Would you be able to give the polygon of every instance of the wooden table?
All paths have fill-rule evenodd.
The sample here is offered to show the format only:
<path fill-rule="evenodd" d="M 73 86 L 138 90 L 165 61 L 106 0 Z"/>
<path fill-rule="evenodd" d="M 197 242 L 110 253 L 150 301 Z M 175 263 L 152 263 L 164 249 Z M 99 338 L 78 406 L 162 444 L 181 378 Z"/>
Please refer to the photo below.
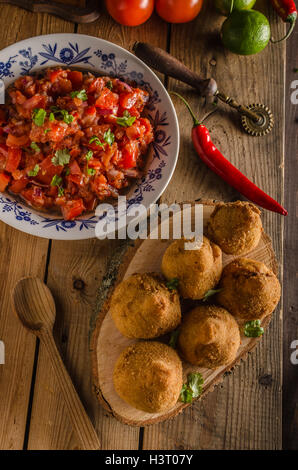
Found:
<path fill-rule="evenodd" d="M 173 420 L 144 429 L 133 428 L 120 424 L 100 407 L 91 389 L 88 334 L 90 319 L 95 312 L 97 292 L 118 242 L 93 240 L 73 242 L 51 241 L 36 238 L 17 231 L 4 224 L 0 225 L 1 275 L 0 338 L 6 345 L 6 365 L 0 367 L 0 449 L 77 449 L 78 445 L 45 352 L 32 335 L 23 330 L 12 313 L 10 297 L 12 287 L 19 278 L 26 275 L 35 275 L 45 280 L 53 293 L 57 304 L 57 320 L 55 335 L 66 365 L 88 412 L 96 427 L 104 449 L 268 449 L 297 448 L 297 369 L 289 361 L 291 341 L 298 338 L 297 313 L 294 280 L 297 276 L 295 245 L 297 241 L 297 203 L 294 194 L 297 171 L 297 143 L 294 139 L 294 108 L 289 101 L 289 83 L 296 78 L 292 72 L 298 36 L 297 29 L 288 46 L 289 59 L 286 78 L 286 44 L 271 46 L 257 56 L 239 57 L 224 50 L 217 36 L 223 18 L 216 15 L 209 1 L 205 1 L 204 10 L 194 22 L 184 25 L 168 25 L 155 15 L 146 24 L 136 28 L 120 27 L 103 12 L 98 21 L 90 25 L 76 25 L 46 14 L 32 14 L 16 7 L 1 4 L 0 32 L 1 48 L 34 35 L 65 32 L 87 34 L 110 40 L 128 49 L 138 40 L 146 41 L 164 48 L 204 76 L 214 76 L 222 88 L 244 103 L 263 102 L 270 106 L 276 118 L 276 126 L 271 134 L 262 138 L 252 138 L 241 132 L 238 115 L 222 107 L 208 122 L 214 140 L 233 163 L 276 199 L 283 201 L 285 174 L 286 178 L 286 204 L 291 213 L 286 231 L 286 249 L 287 269 L 285 273 L 285 327 L 283 336 L 282 303 L 277 309 L 268 332 L 254 352 L 203 401 L 197 403 Z M 191 121 L 182 104 L 175 102 L 180 122 L 181 142 L 179 161 L 173 179 L 161 199 L 166 203 L 203 198 L 230 200 L 239 199 L 239 195 L 208 170 L 196 157 L 189 138 Z M 263 218 L 265 229 L 271 236 L 280 266 L 279 278 L 283 278 L 283 217 L 265 211 Z M 276 37 L 283 34 L 284 26 L 271 9 L 268 1 L 260 0 L 256 6 L 269 17 Z M 177 82 L 163 78 L 167 87 L 182 92 L 198 110 L 199 100 L 193 91 Z M 287 158 L 284 164 L 285 130 L 285 95 L 287 111 Z M 70 0 L 66 3 L 85 5 L 82 1 Z M 284 442 L 282 442 L 282 423 L 284 415 Z M 283 343 L 284 347 L 284 378 L 283 373 Z M 284 413 L 281 405 L 284 396 Z"/>

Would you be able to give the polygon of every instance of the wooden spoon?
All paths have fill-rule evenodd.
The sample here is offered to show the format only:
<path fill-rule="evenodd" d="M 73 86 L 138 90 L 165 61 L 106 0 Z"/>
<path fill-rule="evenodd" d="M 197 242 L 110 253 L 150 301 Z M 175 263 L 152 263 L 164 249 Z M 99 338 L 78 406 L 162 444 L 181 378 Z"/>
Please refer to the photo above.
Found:
<path fill-rule="evenodd" d="M 12 294 L 12 298 L 15 310 L 22 324 L 40 339 L 47 350 L 63 396 L 68 409 L 73 426 L 81 443 L 82 449 L 96 450 L 100 449 L 100 442 L 93 426 L 82 404 L 69 375 L 66 370 L 55 343 L 53 335 L 53 329 L 56 312 L 54 300 L 49 289 L 40 279 L 27 277 L 20 280 L 16 285 Z"/>

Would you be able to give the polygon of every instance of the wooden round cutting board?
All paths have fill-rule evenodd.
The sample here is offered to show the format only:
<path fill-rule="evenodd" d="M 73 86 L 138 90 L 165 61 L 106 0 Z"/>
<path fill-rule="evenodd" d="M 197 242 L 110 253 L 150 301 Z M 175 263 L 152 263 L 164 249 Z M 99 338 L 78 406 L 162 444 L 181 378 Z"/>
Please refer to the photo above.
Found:
<path fill-rule="evenodd" d="M 109 312 L 109 304 L 111 295 L 116 285 L 133 273 L 154 272 L 161 272 L 161 260 L 164 252 L 172 240 L 145 239 L 136 241 L 133 247 L 128 248 L 114 284 L 110 289 L 105 302 L 97 317 L 96 326 L 92 335 L 91 344 L 93 379 L 93 387 L 100 402 L 106 410 L 123 423 L 135 426 L 144 426 L 160 422 L 175 416 L 189 405 L 178 402 L 172 410 L 162 413 L 148 413 L 135 409 L 120 398 L 115 391 L 113 383 L 113 371 L 116 360 L 122 351 L 129 345 L 137 341 L 124 337 L 116 328 Z M 204 396 L 213 389 L 216 384 L 223 380 L 224 374 L 246 357 L 247 353 L 255 347 L 260 338 L 248 338 L 241 334 L 241 344 L 234 362 L 226 366 L 220 367 L 214 370 L 193 366 L 183 361 L 183 379 L 185 383 L 189 372 L 200 372 L 204 379 L 203 393 L 200 398 Z M 255 259 L 264 263 L 276 274 L 277 270 L 277 264 L 270 238 L 263 232 L 259 245 L 244 257 Z M 203 203 L 203 220 L 204 228 L 214 208 L 214 203 L 207 201 Z M 223 254 L 223 267 L 237 257 Z M 268 328 L 271 317 L 267 317 L 262 323 L 263 328 Z"/>

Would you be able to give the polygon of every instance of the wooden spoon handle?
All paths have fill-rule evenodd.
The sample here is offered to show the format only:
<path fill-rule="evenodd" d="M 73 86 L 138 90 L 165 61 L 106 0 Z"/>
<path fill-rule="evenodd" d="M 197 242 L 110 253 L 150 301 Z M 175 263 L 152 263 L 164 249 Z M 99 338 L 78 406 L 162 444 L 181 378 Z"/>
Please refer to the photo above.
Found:
<path fill-rule="evenodd" d="M 69 413 L 73 425 L 81 444 L 83 450 L 96 450 L 100 449 L 100 442 L 93 426 L 84 408 L 61 358 L 54 340 L 52 332 L 42 329 L 39 334 L 40 339 L 47 349 L 51 362 Z"/>
<path fill-rule="evenodd" d="M 100 15 L 97 7 L 98 1 L 94 0 L 90 1 L 90 6 L 86 8 L 77 7 L 73 5 L 68 5 L 53 1 L 49 0 L 40 0 L 36 1 L 32 0 L 0 0 L 0 3 L 6 3 L 17 6 L 23 8 L 32 12 L 50 13 L 63 18 L 63 19 L 77 23 L 89 23 L 95 21 Z"/>
<path fill-rule="evenodd" d="M 187 68 L 184 64 L 163 50 L 159 48 L 146 43 L 136 42 L 133 47 L 133 50 L 137 57 L 138 57 L 149 66 L 164 74 L 179 80 L 191 86 L 197 90 L 201 96 L 214 96 L 217 90 L 217 85 L 215 79 L 203 79 L 196 73 Z"/>

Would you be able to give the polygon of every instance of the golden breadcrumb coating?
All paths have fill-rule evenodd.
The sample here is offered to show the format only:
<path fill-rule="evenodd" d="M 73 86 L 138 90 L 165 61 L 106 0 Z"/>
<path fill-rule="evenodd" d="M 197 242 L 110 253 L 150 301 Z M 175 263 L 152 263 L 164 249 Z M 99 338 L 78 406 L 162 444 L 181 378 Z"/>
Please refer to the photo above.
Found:
<path fill-rule="evenodd" d="M 220 278 L 222 270 L 222 253 L 219 247 L 204 236 L 202 246 L 196 250 L 185 250 L 184 246 L 187 241 L 184 239 L 176 240 L 168 247 L 163 256 L 162 261 L 162 271 L 165 277 L 169 280 L 176 278 L 180 279 L 178 287 L 180 293 L 183 298 L 202 299 L 207 291 L 215 287 Z"/>
<path fill-rule="evenodd" d="M 115 366 L 113 378 L 115 390 L 122 399 L 135 408 L 151 413 L 163 412 L 169 410 L 174 407 L 179 397 L 182 387 L 182 364 L 180 358 L 174 349 L 162 343 L 154 341 L 142 341 L 128 347 L 120 354 Z"/>
<path fill-rule="evenodd" d="M 262 319 L 271 314 L 274 310 L 280 298 L 281 292 L 280 284 L 274 273 L 261 262 L 255 260 L 244 258 L 238 258 L 226 266 L 223 271 L 219 286 L 223 290 L 216 295 L 217 302 L 228 310 L 232 314 L 240 319 L 247 320 Z"/>
<path fill-rule="evenodd" d="M 179 297 L 176 290 L 170 291 L 159 275 L 152 273 L 148 274 L 134 274 L 120 283 L 116 288 L 112 296 L 110 306 L 110 312 L 116 326 L 123 335 L 130 338 L 147 339 L 158 337 L 176 328 L 181 323 L 181 311 Z"/>
<path fill-rule="evenodd" d="M 199 306 L 194 309 L 183 316 L 178 342 L 178 347 L 181 354 L 184 359 L 191 364 L 212 369 L 232 362 L 236 357 L 237 352 L 240 345 L 240 334 L 238 324 L 232 315 L 226 310 L 220 307 L 213 305 Z"/>
<path fill-rule="evenodd" d="M 221 203 L 217 204 L 209 219 L 207 226 L 207 234 L 213 241 L 219 245 L 224 252 L 228 254 L 241 255 L 248 253 L 256 247 L 259 243 L 263 229 L 260 216 L 261 212 L 256 206 L 249 202 L 238 201 L 230 203 Z"/>

